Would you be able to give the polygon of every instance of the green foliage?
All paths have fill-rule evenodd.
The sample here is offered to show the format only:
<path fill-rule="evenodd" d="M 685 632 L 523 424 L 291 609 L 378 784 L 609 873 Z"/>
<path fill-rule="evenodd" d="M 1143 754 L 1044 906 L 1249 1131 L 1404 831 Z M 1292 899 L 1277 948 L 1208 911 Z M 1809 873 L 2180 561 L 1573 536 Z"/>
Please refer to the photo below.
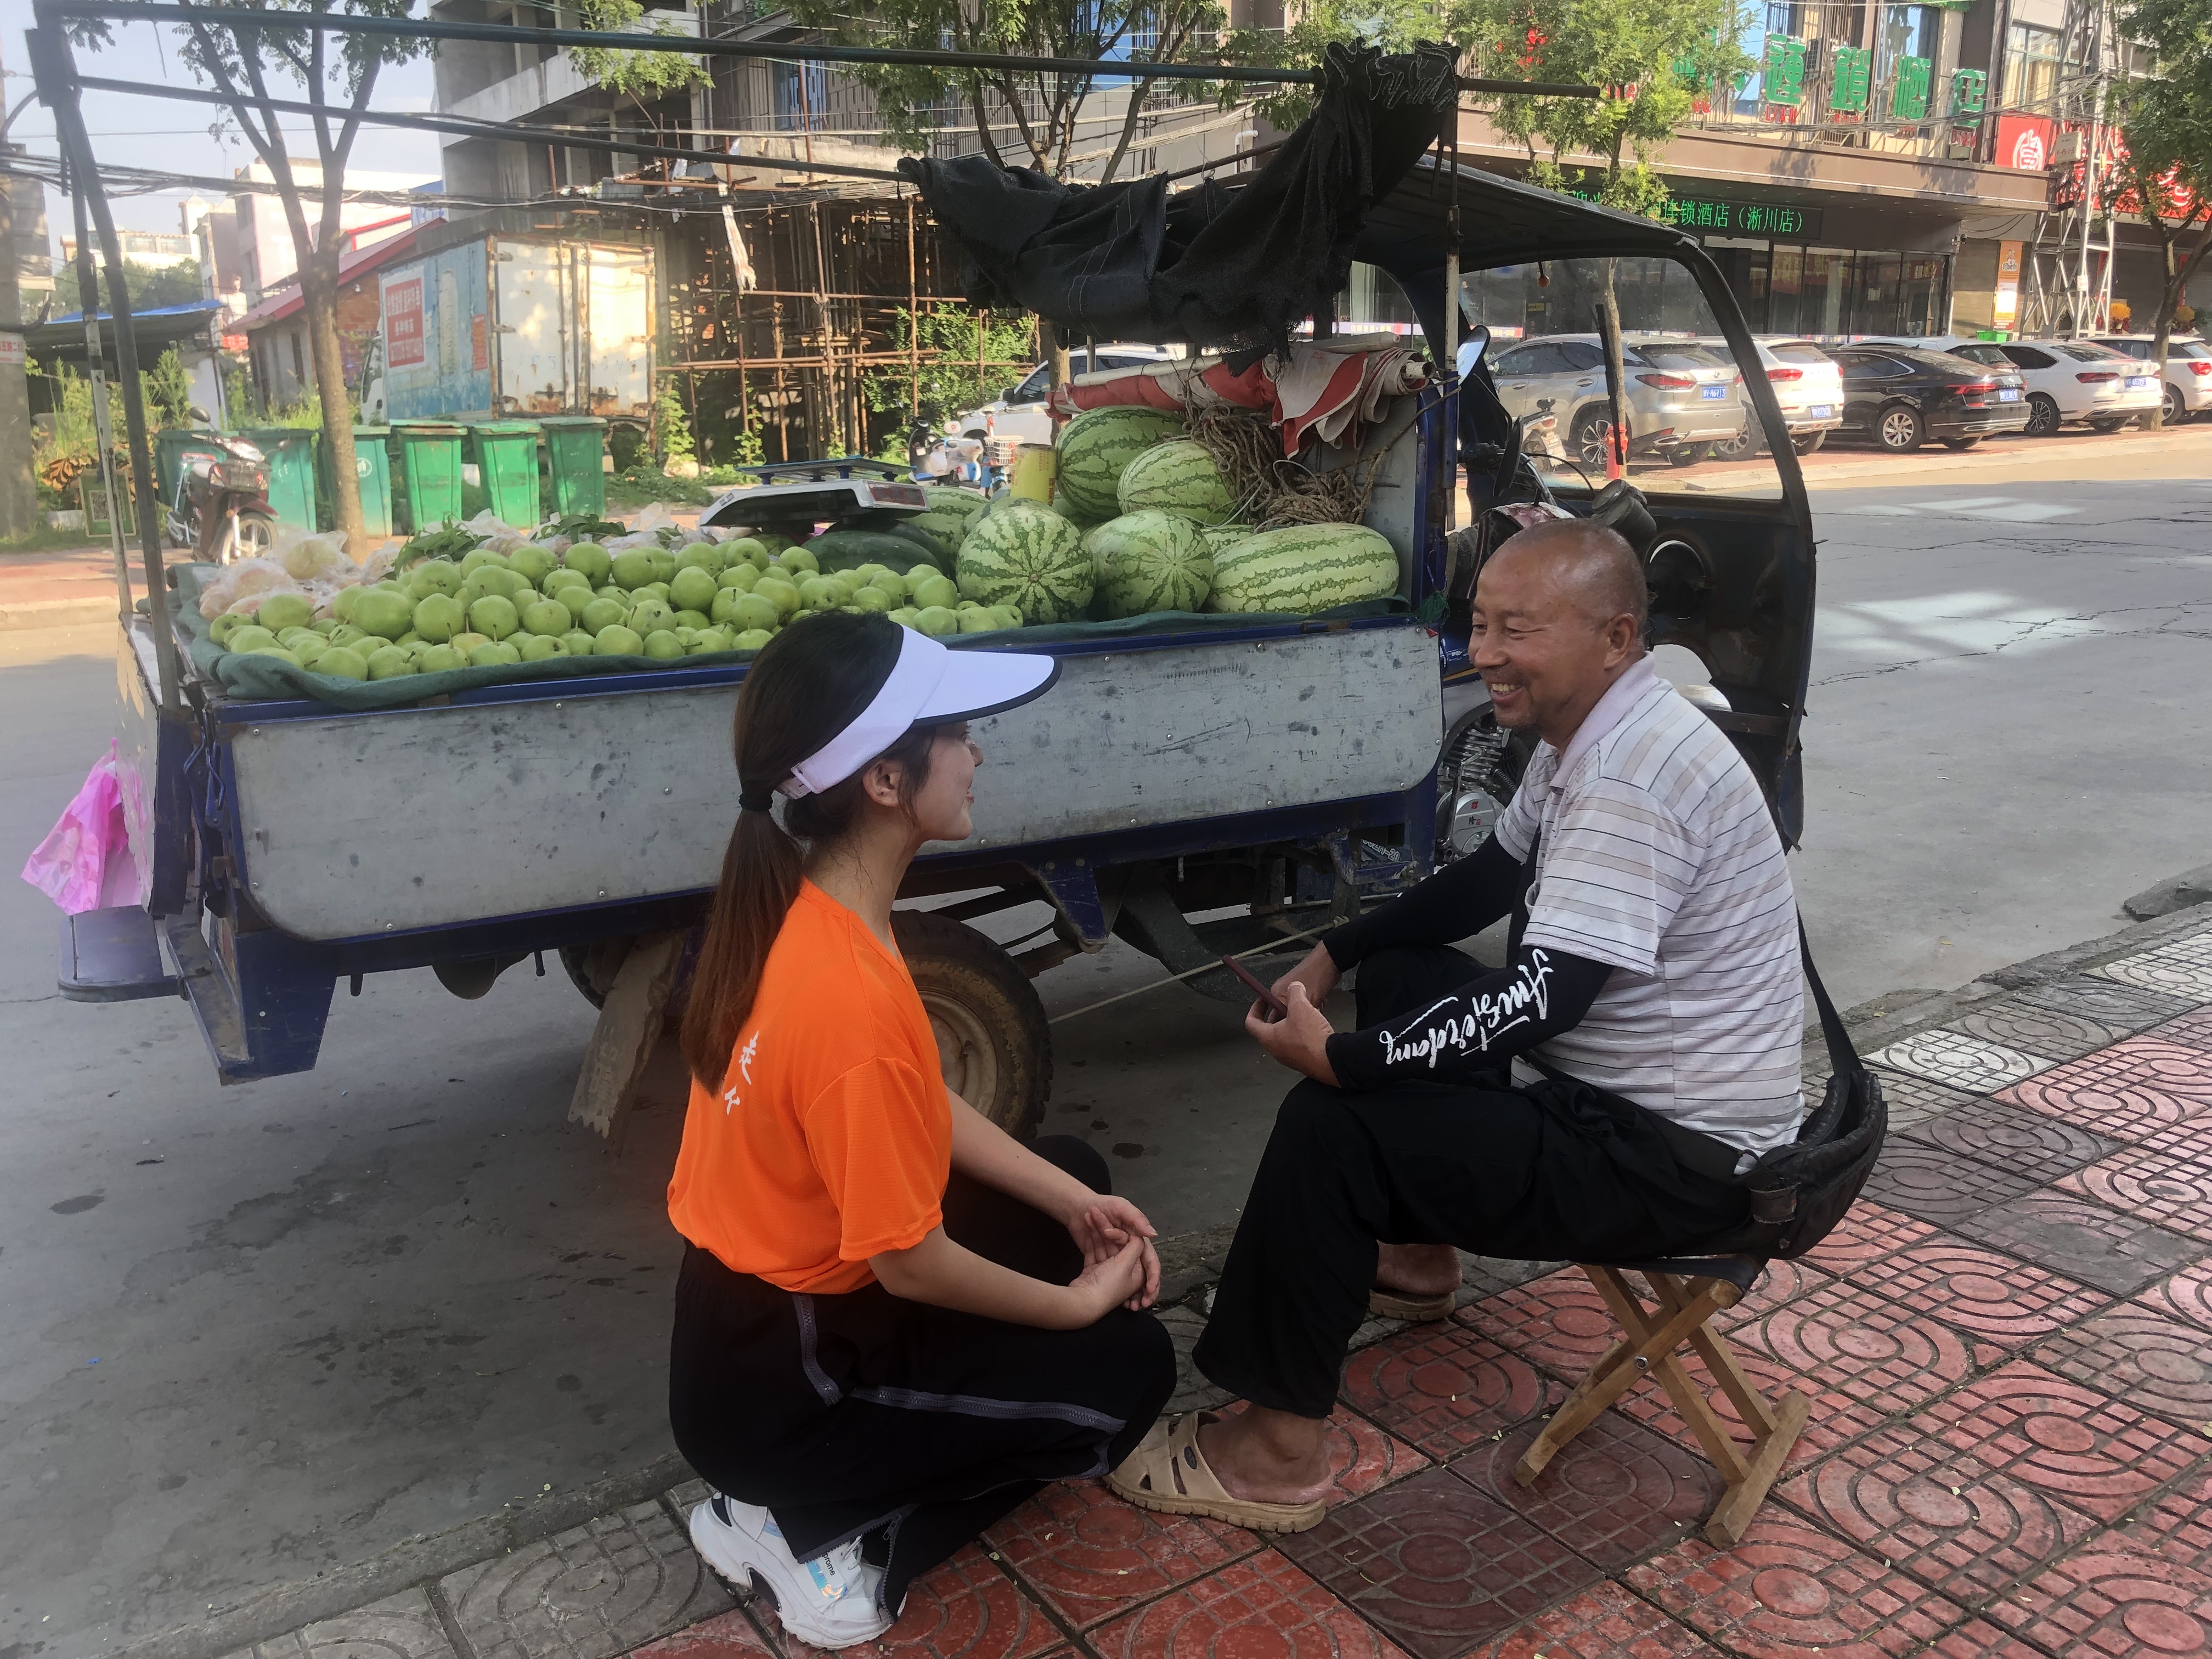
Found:
<path fill-rule="evenodd" d="M 614 94 L 644 104 L 673 93 L 711 83 L 711 74 L 703 58 L 672 52 L 580 47 L 569 51 L 574 67 Z M 646 12 L 640 0 L 580 0 L 576 27 L 593 30 L 635 32 Z M 681 36 L 687 32 L 665 13 L 656 13 L 647 33 Z"/>
<path fill-rule="evenodd" d="M 165 266 L 151 266 L 135 261 L 125 262 L 125 284 L 134 313 L 198 301 L 204 297 L 200 267 L 196 260 L 185 260 Z M 76 261 L 72 260 L 55 272 L 55 314 L 82 312 Z M 99 280 L 98 310 L 104 313 L 109 309 L 106 277 L 103 270 Z"/>
<path fill-rule="evenodd" d="M 1694 101 L 1756 66 L 1738 46 L 1748 14 L 1739 0 L 1454 0 L 1446 14 L 1448 29 L 1465 52 L 1462 72 L 1473 76 L 1592 84 L 1608 89 L 1601 100 L 1502 95 L 1492 100 L 1493 122 L 1526 148 L 1532 162 L 1549 162 L 1553 188 L 1574 175 L 1578 156 L 1596 157 L 1605 167 L 1597 185 L 1577 185 L 1610 204 L 1646 213 L 1666 200 L 1663 185 L 1647 172 L 1650 155 L 1692 112 Z"/>
<path fill-rule="evenodd" d="M 662 378 L 655 399 L 653 412 L 654 432 L 663 465 L 695 459 L 694 439 L 675 375 Z"/>
<path fill-rule="evenodd" d="M 1223 42 L 1223 57 L 1236 64 L 1269 68 L 1317 68 L 1330 44 L 1352 41 L 1395 52 L 1408 52 L 1420 40 L 1436 37 L 1437 9 L 1419 0 L 1318 0 L 1291 14 L 1281 28 L 1242 28 L 1234 32 Z M 1287 131 L 1306 118 L 1312 106 L 1312 89 L 1304 87 L 1249 86 L 1225 80 L 1218 88 L 1220 105 L 1227 109 L 1249 94 L 1258 112 L 1273 126 Z"/>
<path fill-rule="evenodd" d="M 926 307 L 918 316 L 904 306 L 897 309 L 890 349 L 903 354 L 918 343 L 921 356 L 920 402 L 922 416 L 935 422 L 997 398 L 1027 373 L 1037 350 L 1031 322 L 1027 317 L 978 313 L 963 305 Z M 888 367 L 872 371 L 863 381 L 867 408 L 879 413 L 905 413 L 911 406 L 911 379 L 903 368 Z M 986 366 L 978 369 L 979 349 Z"/>
<path fill-rule="evenodd" d="M 845 46 L 935 46 L 956 51 L 1018 56 L 1098 58 L 1124 52 L 1133 63 L 1210 61 L 1226 11 L 1218 0 L 881 0 L 863 9 L 840 0 L 791 0 L 793 19 Z M 927 149 L 929 136 L 954 122 L 972 124 L 986 154 L 1057 175 L 1068 167 L 1080 111 L 1097 87 L 1097 76 L 939 70 L 921 66 L 884 65 L 843 69 L 874 93 L 890 140 L 907 149 Z M 1116 145 L 1101 176 L 1111 178 L 1146 105 L 1133 98 Z M 992 122 L 1012 126 L 1019 144 L 1002 145 Z"/>
<path fill-rule="evenodd" d="M 150 422 L 162 428 L 186 428 L 194 424 L 191 411 L 191 386 L 176 349 L 173 346 L 163 353 L 152 370 L 140 372 L 141 394 Z"/>
<path fill-rule="evenodd" d="M 2212 224 L 2201 216 L 2212 203 L 2212 0 L 2123 0 L 2117 15 L 2123 38 L 2156 43 L 2158 58 L 2154 76 L 2113 86 L 2108 113 L 2124 133 L 2124 149 L 2100 190 L 2104 210 L 2138 212 L 2161 240 L 2163 258 L 2161 302 L 2150 330 L 2163 342 L 2182 309 L 2190 281 L 2212 252 Z"/>

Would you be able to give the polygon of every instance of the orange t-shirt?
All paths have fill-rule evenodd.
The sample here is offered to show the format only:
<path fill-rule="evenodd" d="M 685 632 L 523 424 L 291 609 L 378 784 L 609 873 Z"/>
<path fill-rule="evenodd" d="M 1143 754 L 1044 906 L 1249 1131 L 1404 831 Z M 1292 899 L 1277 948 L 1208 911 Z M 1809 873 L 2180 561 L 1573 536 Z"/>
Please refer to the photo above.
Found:
<path fill-rule="evenodd" d="M 933 1030 L 905 964 L 851 911 L 805 880 L 770 950 L 751 1010 L 719 1091 L 694 1083 L 668 1202 L 677 1231 L 736 1272 L 755 1275 L 789 1291 L 835 1295 L 874 1282 L 868 1256 L 914 1246 L 939 1224 L 951 1154 L 951 1119 Z"/>

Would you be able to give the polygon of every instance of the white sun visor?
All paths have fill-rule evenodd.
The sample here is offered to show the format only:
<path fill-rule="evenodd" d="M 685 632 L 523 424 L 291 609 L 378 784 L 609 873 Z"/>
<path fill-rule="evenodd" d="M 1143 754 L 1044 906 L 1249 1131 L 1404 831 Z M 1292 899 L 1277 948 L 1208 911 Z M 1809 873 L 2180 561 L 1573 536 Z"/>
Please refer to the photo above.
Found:
<path fill-rule="evenodd" d="M 854 775 L 916 724 L 944 725 L 976 719 L 1018 706 L 1042 694 L 1058 679 L 1060 665 L 1057 659 L 1045 655 L 979 650 L 951 651 L 934 638 L 903 628 L 901 653 L 884 684 L 858 717 L 827 744 L 799 765 L 777 790 L 789 799 L 824 791 Z"/>

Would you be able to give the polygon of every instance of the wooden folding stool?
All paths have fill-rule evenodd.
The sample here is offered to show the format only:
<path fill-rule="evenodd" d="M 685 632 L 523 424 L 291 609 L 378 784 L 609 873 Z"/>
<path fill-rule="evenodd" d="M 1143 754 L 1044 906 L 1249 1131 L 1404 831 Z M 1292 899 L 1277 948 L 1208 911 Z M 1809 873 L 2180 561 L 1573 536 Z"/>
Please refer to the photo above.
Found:
<path fill-rule="evenodd" d="M 1725 1492 L 1705 1527 L 1705 1537 L 1718 1547 L 1738 1543 L 1783 1468 L 1809 1413 L 1808 1400 L 1796 1389 L 1771 1402 L 1759 1394 L 1738 1365 L 1724 1339 L 1707 1328 L 1708 1320 L 1739 1302 L 1765 1269 L 1764 1259 L 1739 1255 L 1606 1264 L 1578 1264 L 1600 1291 L 1624 1333 L 1567 1396 L 1516 1468 L 1519 1484 L 1530 1486 L 1555 1455 L 1640 1377 L 1652 1374 L 1693 1431 L 1725 1482 Z M 1731 1436 L 1675 1355 L 1686 1341 L 1702 1359 L 1754 1437 L 1747 1453 Z M 1638 1293 L 1626 1275 L 1632 1270 L 1645 1279 L 1656 1306 Z"/>

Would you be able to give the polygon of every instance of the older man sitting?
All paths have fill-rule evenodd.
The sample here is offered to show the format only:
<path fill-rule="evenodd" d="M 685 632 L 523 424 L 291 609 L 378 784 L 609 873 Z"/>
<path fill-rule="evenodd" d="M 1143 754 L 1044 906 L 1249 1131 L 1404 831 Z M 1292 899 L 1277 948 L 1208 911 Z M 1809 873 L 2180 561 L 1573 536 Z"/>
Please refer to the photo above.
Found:
<path fill-rule="evenodd" d="M 1644 646 L 1647 589 L 1633 550 L 1611 530 L 1567 520 L 1514 535 L 1483 569 L 1475 594 L 1474 654 L 1499 720 L 1542 738 L 1496 836 L 1472 856 L 1332 933 L 1275 988 L 1290 1013 L 1270 1024 L 1255 1007 L 1247 1028 L 1272 1056 L 1307 1078 L 1285 1097 L 1248 1198 L 1195 1364 L 1251 1403 L 1239 1416 L 1160 1426 L 1111 1477 L 1115 1490 L 1138 1504 L 1287 1532 L 1316 1524 L 1328 1478 L 1322 1437 L 1347 1343 L 1371 1305 L 1442 1317 L 1461 1277 L 1455 1249 L 1516 1259 L 1621 1260 L 1676 1251 L 1741 1221 L 1747 1204 L 1735 1173 L 1796 1133 L 1802 996 L 1793 899 L 1782 845 L 1757 781 L 1724 734 L 1651 671 Z M 1513 915 L 1510 961 L 1494 972 L 1447 945 Z M 1338 1033 L 1318 1005 L 1355 965 L 1358 1030 Z"/>

